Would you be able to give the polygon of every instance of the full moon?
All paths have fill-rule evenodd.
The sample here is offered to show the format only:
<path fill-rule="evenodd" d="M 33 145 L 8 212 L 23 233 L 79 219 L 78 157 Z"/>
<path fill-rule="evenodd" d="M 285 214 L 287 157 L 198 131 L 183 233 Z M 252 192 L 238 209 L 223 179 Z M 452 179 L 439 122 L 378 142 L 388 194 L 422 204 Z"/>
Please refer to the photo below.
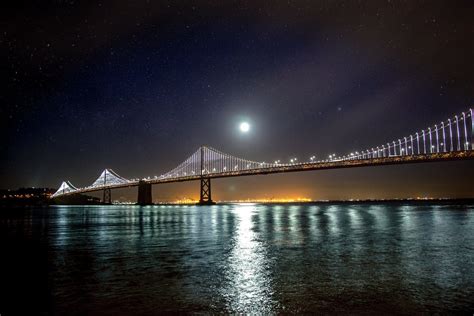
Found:
<path fill-rule="evenodd" d="M 250 126 L 249 123 L 245 122 L 242 122 L 240 125 L 240 131 L 244 133 L 246 133 L 250 130 Z"/>

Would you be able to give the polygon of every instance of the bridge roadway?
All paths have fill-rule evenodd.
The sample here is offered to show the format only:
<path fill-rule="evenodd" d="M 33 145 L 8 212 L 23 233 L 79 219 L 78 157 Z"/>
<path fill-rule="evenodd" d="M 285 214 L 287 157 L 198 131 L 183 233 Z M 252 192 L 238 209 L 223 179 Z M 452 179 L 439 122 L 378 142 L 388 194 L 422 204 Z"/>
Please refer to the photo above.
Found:
<path fill-rule="evenodd" d="M 342 160 L 337 160 L 317 162 L 307 162 L 296 164 L 283 164 L 280 166 L 275 166 L 263 168 L 249 169 L 237 171 L 207 173 L 200 175 L 186 176 L 171 178 L 162 178 L 144 179 L 140 181 L 132 181 L 120 184 L 81 188 L 72 192 L 64 193 L 63 196 L 100 191 L 107 189 L 113 189 L 134 187 L 140 185 L 140 182 L 151 185 L 158 184 L 180 182 L 202 180 L 203 178 L 210 179 L 245 176 L 258 175 L 263 175 L 292 172 L 310 171 L 334 169 L 364 167 L 420 163 L 465 160 L 474 159 L 474 150 L 468 150 L 466 151 L 460 151 L 413 155 L 396 156 L 364 159 Z"/>

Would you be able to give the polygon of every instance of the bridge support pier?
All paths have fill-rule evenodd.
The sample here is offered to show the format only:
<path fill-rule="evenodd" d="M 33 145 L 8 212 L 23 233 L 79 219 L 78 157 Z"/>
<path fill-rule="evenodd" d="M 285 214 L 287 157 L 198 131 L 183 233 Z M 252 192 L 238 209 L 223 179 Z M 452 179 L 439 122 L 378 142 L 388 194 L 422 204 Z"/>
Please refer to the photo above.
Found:
<path fill-rule="evenodd" d="M 211 179 L 209 178 L 201 178 L 200 183 L 200 199 L 198 205 L 212 205 L 216 204 L 213 200 L 212 202 L 211 193 Z"/>
<path fill-rule="evenodd" d="M 103 192 L 103 198 L 102 203 L 105 204 L 112 204 L 111 189 L 109 188 L 105 188 Z"/>
<path fill-rule="evenodd" d="M 152 205 L 152 185 L 142 180 L 140 180 L 138 186 L 138 192 L 137 205 L 143 205 L 141 206 L 148 205 Z"/>

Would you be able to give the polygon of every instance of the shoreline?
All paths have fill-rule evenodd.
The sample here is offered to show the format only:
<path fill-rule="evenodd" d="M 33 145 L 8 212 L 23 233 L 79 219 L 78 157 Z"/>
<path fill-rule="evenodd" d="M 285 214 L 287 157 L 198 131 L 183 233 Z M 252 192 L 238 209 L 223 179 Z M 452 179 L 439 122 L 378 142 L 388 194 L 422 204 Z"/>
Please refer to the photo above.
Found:
<path fill-rule="evenodd" d="M 459 205 L 474 205 L 474 198 L 467 198 L 451 199 L 445 198 L 447 199 L 378 199 L 356 200 L 327 200 L 305 201 L 272 202 L 270 201 L 261 202 L 257 201 L 217 201 L 215 205 L 210 205 L 213 206 L 243 204 L 276 205 L 359 205 L 396 204 L 419 205 L 450 205 L 454 204 Z M 16 204 L 14 203 L 0 204 L 0 208 L 26 208 L 30 207 L 73 206 L 132 206 L 143 207 L 166 206 L 200 206 L 193 203 L 182 203 L 165 202 L 161 203 L 155 203 L 150 205 L 142 206 L 132 203 L 103 204 L 99 203 L 89 204 L 57 204 L 53 203 L 29 204 Z"/>

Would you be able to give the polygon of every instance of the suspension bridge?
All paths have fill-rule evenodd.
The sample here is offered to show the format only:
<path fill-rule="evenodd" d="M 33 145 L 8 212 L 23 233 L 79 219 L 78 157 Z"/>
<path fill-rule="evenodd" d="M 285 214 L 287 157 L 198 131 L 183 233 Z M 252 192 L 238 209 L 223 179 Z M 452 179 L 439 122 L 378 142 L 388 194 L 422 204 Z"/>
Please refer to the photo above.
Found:
<path fill-rule="evenodd" d="M 202 146 L 188 158 L 172 170 L 159 176 L 150 177 L 139 179 L 126 179 L 110 169 L 105 169 L 95 181 L 90 186 L 82 187 L 75 187 L 70 181 L 64 181 L 59 188 L 52 196 L 52 198 L 99 191 L 103 191 L 103 197 L 102 202 L 108 204 L 112 203 L 111 190 L 121 188 L 138 187 L 137 205 L 152 205 L 152 185 L 157 184 L 188 181 L 200 181 L 200 197 L 199 204 L 213 204 L 211 192 L 211 179 L 218 178 L 260 175 L 330 169 L 402 164 L 435 162 L 474 159 L 474 130 L 473 109 L 446 120 L 422 130 L 396 140 L 371 148 L 353 152 L 340 156 L 334 154 L 323 160 L 316 160 L 315 156 L 310 157 L 308 161 L 299 162 L 294 158 L 288 163 L 282 163 L 278 160 L 271 163 L 253 161 L 236 157 L 207 146 Z"/>

